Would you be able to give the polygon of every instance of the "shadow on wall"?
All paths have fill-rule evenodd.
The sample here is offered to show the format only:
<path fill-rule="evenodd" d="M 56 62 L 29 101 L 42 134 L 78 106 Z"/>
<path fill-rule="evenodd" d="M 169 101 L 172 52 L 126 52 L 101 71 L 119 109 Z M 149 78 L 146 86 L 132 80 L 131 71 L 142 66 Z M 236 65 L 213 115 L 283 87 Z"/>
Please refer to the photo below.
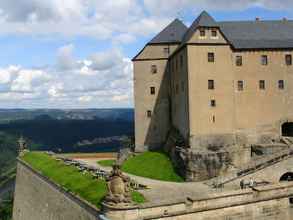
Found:
<path fill-rule="evenodd" d="M 168 133 L 170 128 L 170 106 L 169 89 L 169 85 L 168 80 L 169 82 L 170 76 L 168 70 L 168 64 L 164 73 L 159 87 L 155 91 L 157 96 L 155 104 L 153 109 L 151 113 L 151 117 L 149 117 L 150 123 L 146 134 L 146 138 L 144 144 L 148 150 L 157 150 L 162 148 L 167 138 Z"/>

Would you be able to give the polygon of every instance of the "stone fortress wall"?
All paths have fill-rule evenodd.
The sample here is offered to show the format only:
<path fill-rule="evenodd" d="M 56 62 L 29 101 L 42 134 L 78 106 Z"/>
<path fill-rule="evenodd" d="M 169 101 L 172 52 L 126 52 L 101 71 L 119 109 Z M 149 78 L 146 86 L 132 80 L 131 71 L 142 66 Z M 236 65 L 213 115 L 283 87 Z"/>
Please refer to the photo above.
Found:
<path fill-rule="evenodd" d="M 70 194 L 63 189 L 33 169 L 28 165 L 25 162 L 19 161 L 17 167 L 17 172 L 14 203 L 13 214 L 13 220 L 79 220 L 100 220 L 99 215 L 100 215 L 99 210 L 89 204 L 85 201 Z"/>
<path fill-rule="evenodd" d="M 250 189 L 216 193 L 209 195 L 203 195 L 202 198 L 182 198 L 182 200 L 172 204 L 161 204 L 153 206 L 149 203 L 143 204 L 137 208 L 126 210 L 108 210 L 104 214 L 99 210 L 89 204 L 85 201 L 65 191 L 59 186 L 49 180 L 23 162 L 19 160 L 17 172 L 14 207 L 13 214 L 13 220 L 69 220 L 106 220 L 133 220 L 154 219 L 187 220 L 191 219 L 206 220 L 210 220 L 217 216 L 217 219 L 239 219 L 246 220 L 277 219 L 290 220 L 290 207 L 289 198 L 293 196 L 293 183 L 285 183 L 256 188 L 258 192 Z"/>

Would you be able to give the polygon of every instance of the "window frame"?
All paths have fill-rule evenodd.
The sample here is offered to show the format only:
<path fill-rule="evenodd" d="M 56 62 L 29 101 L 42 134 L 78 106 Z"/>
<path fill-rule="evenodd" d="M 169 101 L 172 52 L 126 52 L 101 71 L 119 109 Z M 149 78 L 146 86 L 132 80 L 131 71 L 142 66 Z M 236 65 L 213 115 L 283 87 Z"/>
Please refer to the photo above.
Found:
<path fill-rule="evenodd" d="M 150 86 L 150 93 L 151 95 L 155 95 L 156 93 L 156 89 L 153 85 L 151 88 Z"/>
<path fill-rule="evenodd" d="M 242 66 L 243 64 L 243 59 L 242 55 L 237 55 L 236 57 L 235 64 L 236 62 L 236 66 Z"/>
<path fill-rule="evenodd" d="M 147 118 L 151 118 L 152 116 L 152 111 L 151 110 L 147 110 Z"/>
<path fill-rule="evenodd" d="M 211 32 L 211 37 L 214 38 L 218 38 L 218 30 L 216 29 L 212 29 Z M 215 35 L 212 34 L 215 33 Z"/>
<path fill-rule="evenodd" d="M 237 83 L 237 90 L 239 91 L 243 91 L 244 89 L 244 81 L 242 80 L 238 80 Z"/>
<path fill-rule="evenodd" d="M 168 47 L 164 47 L 163 51 L 164 49 L 164 54 L 168 56 L 170 55 L 170 48 Z"/>
<path fill-rule="evenodd" d="M 266 89 L 265 80 L 259 80 L 259 89 L 261 90 L 265 90 Z"/>
<path fill-rule="evenodd" d="M 278 89 L 280 90 L 284 90 L 285 88 L 285 84 L 284 80 L 278 80 Z"/>
<path fill-rule="evenodd" d="M 206 30 L 204 28 L 200 28 L 199 31 L 199 36 L 202 38 L 206 37 Z"/>
<path fill-rule="evenodd" d="M 210 107 L 214 107 L 212 108 L 216 107 L 216 100 L 215 99 L 211 99 L 210 102 Z"/>
<path fill-rule="evenodd" d="M 268 65 L 268 55 L 261 55 L 261 65 L 266 66 Z"/>
<path fill-rule="evenodd" d="M 208 90 L 214 90 L 215 88 L 215 84 L 214 80 L 209 79 L 208 82 Z"/>
<path fill-rule="evenodd" d="M 151 73 L 153 74 L 157 74 L 158 72 L 158 70 L 157 65 L 153 64 L 151 66 Z"/>
<path fill-rule="evenodd" d="M 208 62 L 210 63 L 214 63 L 215 61 L 215 53 L 213 52 L 208 52 Z"/>
<path fill-rule="evenodd" d="M 287 66 L 291 66 L 292 64 L 292 55 L 290 54 L 286 54 L 285 57 L 285 62 Z"/>

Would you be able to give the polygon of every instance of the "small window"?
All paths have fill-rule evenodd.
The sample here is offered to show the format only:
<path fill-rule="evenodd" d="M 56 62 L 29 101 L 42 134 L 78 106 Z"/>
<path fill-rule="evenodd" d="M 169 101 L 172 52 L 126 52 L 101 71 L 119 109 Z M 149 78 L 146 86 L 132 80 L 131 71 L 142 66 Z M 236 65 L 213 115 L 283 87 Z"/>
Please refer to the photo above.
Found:
<path fill-rule="evenodd" d="M 244 82 L 241 80 L 239 80 L 237 84 L 238 90 L 239 91 L 243 91 L 244 87 Z"/>
<path fill-rule="evenodd" d="M 242 56 L 236 56 L 236 66 L 242 66 Z"/>
<path fill-rule="evenodd" d="M 287 54 L 285 57 L 286 63 L 286 65 L 292 65 L 292 55 L 291 54 Z"/>
<path fill-rule="evenodd" d="M 211 33 L 212 38 L 213 37 L 217 37 L 217 32 L 218 34 L 217 30 L 212 30 Z"/>
<path fill-rule="evenodd" d="M 183 67 L 183 57 L 184 56 L 180 55 L 180 67 Z"/>
<path fill-rule="evenodd" d="M 175 66 L 176 70 L 178 70 L 178 59 L 176 57 L 176 61 Z"/>
<path fill-rule="evenodd" d="M 181 82 L 181 89 L 183 93 L 184 91 L 184 82 Z"/>
<path fill-rule="evenodd" d="M 214 62 L 215 58 L 215 57 L 214 53 L 210 53 L 212 52 L 208 53 L 208 62 Z"/>
<path fill-rule="evenodd" d="M 214 88 L 214 80 L 208 80 L 208 89 L 213 90 Z"/>
<path fill-rule="evenodd" d="M 284 80 L 279 80 L 278 83 L 278 88 L 281 90 L 285 89 L 284 88 Z"/>
<path fill-rule="evenodd" d="M 260 80 L 259 83 L 259 89 L 264 90 L 265 88 L 265 80 Z"/>
<path fill-rule="evenodd" d="M 155 94 L 155 87 L 150 87 L 150 94 L 153 95 Z"/>
<path fill-rule="evenodd" d="M 268 65 L 268 56 L 266 55 L 262 55 L 261 58 L 261 64 L 264 65 Z"/>
<path fill-rule="evenodd" d="M 214 124 L 216 120 L 214 114 L 212 117 L 212 121 Z"/>
<path fill-rule="evenodd" d="M 216 100 L 212 99 L 210 102 L 210 106 L 212 107 L 216 107 Z"/>
<path fill-rule="evenodd" d="M 179 92 L 179 86 L 180 85 L 176 84 L 175 89 L 176 94 L 180 93 Z"/>
<path fill-rule="evenodd" d="M 205 37 L 206 34 L 205 29 L 200 29 L 200 37 Z"/>
<path fill-rule="evenodd" d="M 152 117 L 152 111 L 148 110 L 147 113 L 147 117 L 150 118 Z"/>
<path fill-rule="evenodd" d="M 157 72 L 157 66 L 156 65 L 152 65 L 151 68 L 151 72 L 152 74 L 156 74 Z"/>
<path fill-rule="evenodd" d="M 169 56 L 170 50 L 170 49 L 171 48 L 168 47 L 164 48 L 164 54 L 167 56 Z"/>

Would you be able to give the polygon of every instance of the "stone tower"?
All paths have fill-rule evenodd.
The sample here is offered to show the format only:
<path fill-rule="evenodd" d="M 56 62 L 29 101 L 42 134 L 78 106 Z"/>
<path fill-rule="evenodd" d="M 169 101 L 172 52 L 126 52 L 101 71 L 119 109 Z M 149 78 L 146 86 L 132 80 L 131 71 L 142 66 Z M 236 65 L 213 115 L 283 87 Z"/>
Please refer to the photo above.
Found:
<path fill-rule="evenodd" d="M 170 127 L 170 113 L 169 82 L 168 59 L 170 55 L 175 51 L 180 44 L 182 38 L 187 29 L 187 28 L 180 20 L 176 19 L 156 36 L 140 51 L 138 55 L 133 58 L 134 68 L 135 114 L 135 148 L 138 153 L 146 150 L 159 148 L 164 144 Z"/>

